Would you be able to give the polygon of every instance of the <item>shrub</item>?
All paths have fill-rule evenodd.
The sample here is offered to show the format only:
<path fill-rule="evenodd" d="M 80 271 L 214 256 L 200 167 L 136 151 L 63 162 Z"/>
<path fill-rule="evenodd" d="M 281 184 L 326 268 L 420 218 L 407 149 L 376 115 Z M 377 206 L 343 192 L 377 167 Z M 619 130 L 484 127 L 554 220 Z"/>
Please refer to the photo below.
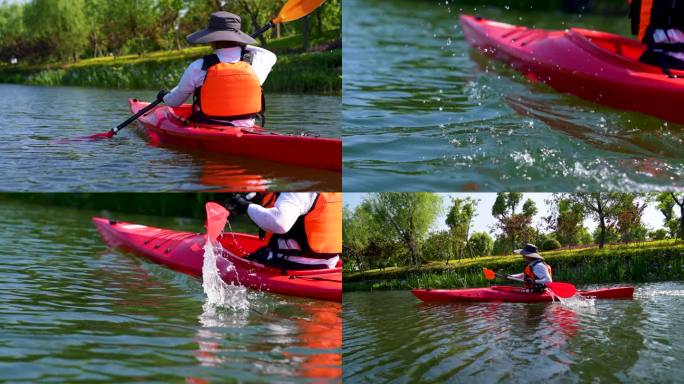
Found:
<path fill-rule="evenodd" d="M 558 249 L 562 246 L 558 240 L 551 238 L 545 240 L 542 244 L 541 249 L 543 251 L 549 251 Z"/>

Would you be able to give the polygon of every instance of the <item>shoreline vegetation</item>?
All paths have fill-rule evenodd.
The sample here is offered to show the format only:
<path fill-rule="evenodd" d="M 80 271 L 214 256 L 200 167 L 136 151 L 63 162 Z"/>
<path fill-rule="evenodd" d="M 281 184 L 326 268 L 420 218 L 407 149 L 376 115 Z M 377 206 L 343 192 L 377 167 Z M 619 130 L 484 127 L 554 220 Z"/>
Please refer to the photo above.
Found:
<path fill-rule="evenodd" d="M 584 248 L 543 252 L 545 259 L 553 268 L 555 280 L 569 282 L 576 284 L 601 284 L 636 283 L 675 280 L 684 280 L 684 240 L 660 240 L 627 244 L 606 245 L 603 249 L 593 246 Z M 433 261 L 417 267 L 391 267 L 360 272 L 345 272 L 343 276 L 344 282 L 344 291 L 405 290 L 416 288 L 464 288 L 516 284 L 515 282 L 498 279 L 492 282 L 485 279 L 481 268 L 495 269 L 501 273 L 513 274 L 521 272 L 525 264 L 519 254 L 505 256 L 490 256 L 450 260 L 448 264 L 443 261 Z"/>
<path fill-rule="evenodd" d="M 93 58 L 70 63 L 35 65 L 0 65 L 0 83 L 52 86 L 77 86 L 122 89 L 170 89 L 177 84 L 184 71 L 191 62 L 211 52 L 210 47 L 192 47 L 175 51 Z M 265 92 L 340 94 L 342 86 L 342 55 L 341 42 L 337 40 L 319 41 L 319 46 L 323 49 L 330 47 L 333 49 L 300 53 L 278 53 L 289 50 L 290 44 L 281 44 L 282 48 L 273 49 L 278 55 L 278 60 L 264 85 Z M 296 38 L 289 37 L 282 39 L 296 42 Z M 273 41 L 274 45 L 278 47 L 279 41 Z"/>
<path fill-rule="evenodd" d="M 141 0 L 132 3 L 119 0 L 29 0 L 24 2 L 0 2 L 0 82 L 7 83 L 52 86 L 61 85 L 129 89 L 170 89 L 176 85 L 184 71 L 191 62 L 212 52 L 208 46 L 190 46 L 186 40 L 186 35 L 206 28 L 210 13 L 221 10 L 228 11 L 241 16 L 241 29 L 247 32 L 256 30 L 267 23 L 280 12 L 286 0 L 257 0 L 246 2 L 218 2 L 211 0 L 186 1 Z M 278 25 L 258 38 L 259 45 L 278 54 L 278 62 L 264 85 L 265 92 L 341 94 L 342 59 L 341 0 L 328 0 L 304 18 Z"/>

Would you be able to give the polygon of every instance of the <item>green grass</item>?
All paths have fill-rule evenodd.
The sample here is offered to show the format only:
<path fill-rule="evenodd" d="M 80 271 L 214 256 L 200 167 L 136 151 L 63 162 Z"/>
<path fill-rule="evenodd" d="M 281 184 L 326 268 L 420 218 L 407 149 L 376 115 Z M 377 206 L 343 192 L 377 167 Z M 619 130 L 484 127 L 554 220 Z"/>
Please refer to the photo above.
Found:
<path fill-rule="evenodd" d="M 684 279 L 684 241 L 664 240 L 651 242 L 620 245 L 608 245 L 603 250 L 596 247 L 548 252 L 544 253 L 546 261 L 554 268 L 554 280 L 571 282 L 577 284 L 639 282 Z M 453 260 L 447 265 L 443 262 L 431 262 L 418 267 L 398 267 L 360 272 L 344 273 L 344 287 L 345 291 L 423 288 L 458 288 L 484 286 L 490 283 L 484 279 L 482 268 L 486 267 L 506 273 L 517 273 L 522 271 L 524 265 L 521 257 L 517 255 L 493 256 Z"/>
<path fill-rule="evenodd" d="M 176 85 L 190 62 L 211 52 L 208 46 L 188 48 L 176 51 L 164 51 L 147 53 L 143 55 L 131 55 L 112 57 L 101 57 L 82 60 L 72 64 L 26 65 L 0 67 L 0 82 L 53 86 L 60 85 L 131 89 L 169 89 Z M 287 92 L 337 94 L 341 92 L 342 53 L 340 48 L 332 51 L 279 55 L 278 61 L 264 86 L 266 92 Z M 301 42 L 301 36 L 293 36 L 272 41 L 274 52 L 292 50 Z M 313 42 L 325 42 L 339 35 L 339 30 L 328 32 Z"/>

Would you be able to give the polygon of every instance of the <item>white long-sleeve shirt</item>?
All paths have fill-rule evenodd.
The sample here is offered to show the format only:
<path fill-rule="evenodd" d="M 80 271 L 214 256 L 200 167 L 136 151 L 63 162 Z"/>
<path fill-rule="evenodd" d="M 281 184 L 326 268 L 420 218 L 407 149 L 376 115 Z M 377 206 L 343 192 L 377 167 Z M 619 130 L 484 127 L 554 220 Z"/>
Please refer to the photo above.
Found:
<path fill-rule="evenodd" d="M 202 70 L 203 63 L 203 59 L 199 59 L 190 64 L 182 76 L 177 86 L 170 91 L 164 98 L 164 103 L 170 106 L 178 106 L 186 102 L 193 94 L 204 82 L 207 72 Z M 260 82 L 263 85 L 276 62 L 277 58 L 275 54 L 263 48 L 252 46 L 247 46 L 245 50 L 253 52 L 252 68 Z M 242 51 L 240 47 L 232 47 L 215 50 L 215 53 L 221 62 L 230 63 L 240 62 Z M 250 127 L 254 125 L 254 119 L 246 119 L 231 121 L 235 126 Z"/>
<path fill-rule="evenodd" d="M 656 29 L 653 35 L 653 39 L 655 43 L 671 44 L 684 43 L 684 32 L 677 29 L 670 29 L 666 30 L 660 29 Z M 684 60 L 684 52 L 666 52 L 670 55 L 680 60 Z"/>
<path fill-rule="evenodd" d="M 536 277 L 542 277 L 539 279 L 535 280 L 535 283 L 540 284 L 544 284 L 551 283 L 552 279 L 548 272 L 547 266 L 543 263 L 538 263 L 533 267 L 533 271 Z M 524 281 L 524 273 L 518 273 L 520 274 L 509 275 L 510 278 L 521 281 Z"/>
<path fill-rule="evenodd" d="M 300 216 L 307 214 L 311 209 L 318 195 L 317 193 L 290 193 L 286 192 L 279 195 L 273 207 L 267 208 L 257 204 L 249 204 L 247 211 L 248 215 L 261 229 L 278 234 L 283 234 L 288 232 L 292 227 Z"/>
<path fill-rule="evenodd" d="M 296 222 L 299 217 L 308 213 L 312 208 L 319 193 L 290 193 L 286 192 L 279 195 L 273 207 L 266 208 L 257 204 L 249 204 L 247 211 L 249 217 L 262 229 L 266 231 L 278 234 L 283 234 L 288 232 Z M 298 256 L 286 256 L 289 261 L 302 264 L 325 264 L 329 268 L 334 268 L 339 260 L 339 255 L 326 260 L 309 258 Z M 280 249 L 301 249 L 297 243 L 293 240 L 286 241 L 282 239 L 278 239 Z"/>

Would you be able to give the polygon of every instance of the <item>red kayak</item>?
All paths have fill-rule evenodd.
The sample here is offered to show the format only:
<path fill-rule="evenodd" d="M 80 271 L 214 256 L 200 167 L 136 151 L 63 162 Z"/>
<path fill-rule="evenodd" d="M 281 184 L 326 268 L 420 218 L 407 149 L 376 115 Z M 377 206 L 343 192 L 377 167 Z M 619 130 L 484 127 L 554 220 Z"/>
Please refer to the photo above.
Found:
<path fill-rule="evenodd" d="M 461 14 L 460 21 L 467 42 L 486 56 L 504 62 L 533 81 L 543 82 L 560 92 L 572 94 L 582 98 L 615 108 L 640 112 L 678 123 L 684 123 L 684 114 L 679 106 L 684 105 L 684 78 L 669 78 L 657 67 L 641 63 L 637 60 L 645 50 L 645 46 L 634 40 L 612 34 L 576 28 L 563 31 L 553 31 L 516 26 Z M 672 70 L 673 74 L 682 77 L 684 72 Z"/>
<path fill-rule="evenodd" d="M 244 256 L 264 245 L 264 241 L 255 236 L 237 233 L 224 233 L 219 240 L 226 252 L 216 260 L 220 276 L 225 282 L 242 285 L 251 288 L 286 295 L 341 302 L 342 296 L 342 268 L 306 271 L 284 271 L 267 267 L 244 258 Z M 109 246 L 127 251 L 154 262 L 195 277 L 201 277 L 203 261 L 205 234 L 182 232 L 136 224 L 112 221 L 94 216 L 93 221 L 102 238 Z M 228 268 L 229 262 L 233 264 L 234 268 Z"/>
<path fill-rule="evenodd" d="M 275 134 L 257 126 L 248 128 L 210 125 L 184 124 L 192 112 L 190 104 L 178 107 L 158 106 L 137 120 L 147 129 L 152 142 L 203 151 L 214 152 L 260 159 L 306 167 L 342 172 L 342 145 L 340 139 Z M 134 114 L 150 104 L 134 99 L 129 100 L 131 112 Z"/>
<path fill-rule="evenodd" d="M 548 302 L 554 301 L 552 297 L 548 292 L 536 293 L 530 293 L 525 291 L 523 287 L 503 286 L 490 286 L 492 287 L 461 289 L 415 289 L 411 291 L 417 298 L 423 301 L 442 301 L 465 302 L 508 302 L 525 303 Z M 587 291 L 578 291 L 579 294 L 585 297 L 591 297 L 599 299 L 621 299 L 633 297 L 634 287 L 614 287 Z"/>

